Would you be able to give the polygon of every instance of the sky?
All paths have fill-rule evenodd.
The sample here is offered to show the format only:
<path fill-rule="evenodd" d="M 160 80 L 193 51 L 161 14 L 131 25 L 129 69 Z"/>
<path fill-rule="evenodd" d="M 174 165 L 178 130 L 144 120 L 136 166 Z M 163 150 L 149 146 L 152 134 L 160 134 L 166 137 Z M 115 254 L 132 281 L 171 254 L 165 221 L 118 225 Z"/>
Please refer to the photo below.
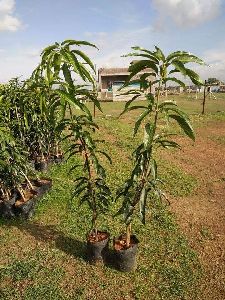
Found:
<path fill-rule="evenodd" d="M 211 76 L 225 81 L 225 0 L 93 0 L 0 0 L 0 82 L 7 82 L 10 78 L 20 76 L 23 80 L 28 77 L 40 61 L 40 54 L 43 48 L 66 39 L 87 40 L 98 45 L 99 51 L 95 50 L 81 49 L 88 53 L 97 67 L 120 67 L 127 66 L 130 61 L 120 56 L 131 52 L 130 48 L 137 45 L 153 51 L 154 44 L 158 46 L 167 54 L 173 51 L 182 50 L 189 51 L 203 59 L 208 65 L 195 68 L 205 80 Z"/>

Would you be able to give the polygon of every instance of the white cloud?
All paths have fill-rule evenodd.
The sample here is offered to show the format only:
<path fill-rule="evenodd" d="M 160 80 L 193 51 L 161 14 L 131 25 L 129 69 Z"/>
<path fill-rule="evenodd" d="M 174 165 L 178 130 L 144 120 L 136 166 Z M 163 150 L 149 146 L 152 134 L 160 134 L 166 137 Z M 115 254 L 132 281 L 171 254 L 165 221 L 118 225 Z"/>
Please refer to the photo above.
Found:
<path fill-rule="evenodd" d="M 183 27 L 193 27 L 213 19 L 219 15 L 222 4 L 222 0 L 153 0 L 153 4 L 158 12 L 159 16 L 156 26 L 160 28 L 167 18 L 170 18 L 176 24 Z"/>
<path fill-rule="evenodd" d="M 103 32 L 90 32 L 86 33 L 89 40 L 93 41 L 100 50 L 97 54 L 95 50 L 88 51 L 93 60 L 97 65 L 98 68 L 103 67 L 120 67 L 127 66 L 132 59 L 122 57 L 120 56 L 126 54 L 131 51 L 131 46 L 139 45 L 144 46 L 143 43 L 146 39 L 146 36 L 150 37 L 151 31 L 152 33 L 152 28 L 150 27 L 146 27 L 133 30 L 123 30 L 111 33 Z"/>
<path fill-rule="evenodd" d="M 150 27 L 145 27 L 134 30 L 129 30 L 118 31 L 113 33 L 101 32 L 87 32 L 86 35 L 90 41 L 94 42 L 98 47 L 101 51 L 97 51 L 94 49 L 88 50 L 88 53 L 98 68 L 103 67 L 123 67 L 128 66 L 132 58 L 125 58 L 120 56 L 131 52 L 131 46 L 139 45 L 148 48 L 153 48 L 152 44 L 154 37 L 154 30 Z M 215 77 L 225 82 L 225 45 L 220 45 L 220 47 L 211 49 L 204 52 L 203 54 L 199 55 L 206 63 L 206 66 L 192 66 L 200 75 L 202 79 L 206 79 L 210 77 Z M 148 36 L 148 39 L 145 37 Z"/>
<path fill-rule="evenodd" d="M 39 58 L 40 60 L 40 55 L 42 51 L 42 49 L 38 48 L 30 48 L 26 50 L 25 50 L 24 54 L 26 54 L 24 55 L 28 57 L 26 58 Z"/>
<path fill-rule="evenodd" d="M 21 24 L 21 23 L 17 18 L 10 15 L 6 15 L 2 16 L 0 14 L 0 31 L 16 31 L 20 28 Z"/>
<path fill-rule="evenodd" d="M 0 13 L 3 14 L 12 13 L 13 9 L 14 11 L 15 1 L 13 0 L 0 0 Z"/>
<path fill-rule="evenodd" d="M 16 17 L 13 15 L 15 7 L 15 0 L 0 0 L 0 31 L 17 31 L 21 26 L 22 25 L 20 20 Z"/>
<path fill-rule="evenodd" d="M 21 47 L 17 47 L 17 48 L 10 51 L 6 52 L 6 50 L 0 51 L 0 69 L 5 71 L 0 73 L 0 83 L 5 82 L 9 80 L 14 77 L 18 77 L 22 76 L 22 79 L 25 79 L 29 77 L 34 69 L 35 69 L 40 61 L 40 56 L 41 48 L 35 47 L 26 47 L 28 48 Z"/>
<path fill-rule="evenodd" d="M 209 65 L 207 66 L 200 66 L 196 67 L 196 71 L 200 74 L 203 79 L 214 78 L 216 78 L 220 80 L 225 81 L 225 47 L 223 48 L 211 49 L 206 51 L 203 55 L 202 57 L 204 61 Z"/>

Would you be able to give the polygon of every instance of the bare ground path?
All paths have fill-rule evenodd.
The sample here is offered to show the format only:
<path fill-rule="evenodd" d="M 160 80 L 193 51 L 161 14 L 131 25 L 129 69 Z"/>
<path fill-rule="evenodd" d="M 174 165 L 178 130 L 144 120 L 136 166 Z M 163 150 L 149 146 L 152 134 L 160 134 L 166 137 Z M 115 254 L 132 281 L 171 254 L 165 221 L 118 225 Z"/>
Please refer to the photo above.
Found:
<path fill-rule="evenodd" d="M 198 179 L 198 187 L 193 195 L 189 197 L 171 199 L 171 209 L 177 217 L 177 220 L 182 230 L 188 238 L 192 247 L 199 253 L 199 257 L 204 269 L 204 275 L 199 299 L 225 300 L 225 122 L 210 122 L 206 127 L 198 129 L 196 133 L 196 141 L 194 146 L 186 139 L 180 139 L 179 141 L 183 149 L 179 155 L 176 155 L 175 163 L 184 170 Z M 174 154 L 168 152 L 163 154 L 167 160 L 174 160 Z"/>

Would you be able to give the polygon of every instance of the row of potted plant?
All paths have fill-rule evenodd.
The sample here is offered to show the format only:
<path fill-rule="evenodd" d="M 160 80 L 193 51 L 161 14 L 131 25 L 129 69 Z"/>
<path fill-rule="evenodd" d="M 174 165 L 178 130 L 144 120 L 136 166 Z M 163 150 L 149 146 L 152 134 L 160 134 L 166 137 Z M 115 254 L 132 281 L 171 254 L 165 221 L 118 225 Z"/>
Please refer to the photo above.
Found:
<path fill-rule="evenodd" d="M 18 214 L 22 214 L 26 217 L 29 217 L 36 200 L 43 194 L 42 190 L 47 190 L 51 185 L 51 180 L 41 180 L 35 170 L 41 170 L 46 169 L 48 159 L 56 160 L 60 158 L 60 152 L 59 147 L 60 135 L 55 129 L 54 125 L 59 116 L 58 111 L 52 109 L 52 106 L 60 100 L 55 98 L 53 93 L 49 87 L 46 88 L 46 83 L 43 78 L 36 82 L 31 78 L 21 83 L 18 78 L 14 78 L 6 84 L 1 86 L 0 95 L 0 129 L 2 138 L 0 142 L 0 212 L 6 217 L 12 217 Z"/>
<path fill-rule="evenodd" d="M 109 233 L 102 231 L 97 224 L 99 214 L 104 214 L 108 209 L 113 197 L 106 180 L 106 171 L 101 162 L 101 156 L 106 157 L 111 164 L 111 159 L 107 153 L 99 150 L 98 141 L 94 139 L 93 132 L 98 129 L 85 100 L 92 101 L 100 111 L 101 107 L 97 97 L 97 91 L 95 79 L 95 68 L 89 57 L 83 52 L 79 50 L 79 46 L 97 47 L 85 41 L 66 40 L 61 43 L 56 43 L 44 49 L 40 65 L 35 69 L 30 80 L 29 84 L 35 84 L 36 93 L 40 94 L 40 109 L 44 114 L 44 120 L 49 118 L 52 120 L 51 127 L 56 148 L 64 133 L 69 145 L 68 158 L 74 155 L 80 155 L 82 163 L 78 165 L 74 165 L 71 169 L 81 168 L 82 176 L 75 177 L 75 183 L 73 197 L 80 204 L 87 203 L 91 212 L 92 226 L 87 235 L 87 248 L 90 261 L 95 262 L 103 259 L 103 254 L 107 252 L 109 237 Z M 158 175 L 156 154 L 160 148 L 181 148 L 176 141 L 173 129 L 174 121 L 185 135 L 194 140 L 194 133 L 188 116 L 172 101 L 159 99 L 161 87 L 166 87 L 168 82 L 173 82 L 184 87 L 184 82 L 178 77 L 173 75 L 181 74 L 191 79 L 193 83 L 201 84 L 201 80 L 197 74 L 186 66 L 187 63 L 193 63 L 204 64 L 199 58 L 185 51 L 178 51 L 165 56 L 161 50 L 157 47 L 152 51 L 138 47 L 133 47 L 134 51 L 127 56 L 139 58 L 129 66 L 130 76 L 121 89 L 134 83 L 139 84 L 139 88 L 125 92 L 132 97 L 126 104 L 122 114 L 134 110 L 143 110 L 134 126 L 134 136 L 141 129 L 143 133 L 143 139 L 133 153 L 133 167 L 128 178 L 116 194 L 116 200 L 122 198 L 121 206 L 116 215 L 123 214 L 126 231 L 113 240 L 117 264 L 121 271 L 129 271 L 134 269 L 138 238 L 132 234 L 132 220 L 138 213 L 144 225 L 146 221 L 146 213 L 150 208 L 152 202 L 158 199 L 162 202 L 164 195 L 162 188 L 162 183 Z M 142 105 L 135 105 L 133 101 L 144 94 L 145 100 Z M 151 92 L 153 85 L 158 87 L 154 96 Z M 40 138 L 39 145 L 44 144 Z M 136 77 L 141 71 L 141 76 Z M 81 79 L 85 84 L 80 84 Z"/>
<path fill-rule="evenodd" d="M 134 83 L 138 83 L 140 87 L 138 90 L 131 90 L 125 93 L 133 97 L 126 104 L 122 114 L 137 109 L 143 111 L 134 125 L 134 136 L 141 126 L 143 133 L 143 139 L 133 153 L 134 165 L 129 177 L 117 192 L 116 199 L 123 198 L 120 208 L 116 215 L 123 214 L 126 228 L 126 232 L 114 239 L 114 247 L 116 255 L 117 266 L 123 271 L 131 271 L 135 266 L 135 259 L 138 242 L 138 238 L 132 234 L 132 222 L 138 210 L 143 225 L 146 221 L 146 212 L 151 206 L 151 202 L 158 200 L 162 201 L 165 196 L 162 190 L 162 183 L 158 175 L 156 153 L 161 148 L 181 148 L 176 141 L 174 131 L 169 130 L 174 127 L 174 122 L 178 125 L 182 132 L 194 141 L 194 132 L 189 118 L 178 106 L 175 102 L 166 100 L 162 101 L 159 93 L 161 87 L 165 87 L 169 80 L 183 86 L 184 82 L 172 74 L 181 74 L 188 77 L 195 83 L 201 84 L 200 76 L 186 66 L 188 62 L 202 64 L 202 60 L 187 52 L 181 51 L 173 52 L 166 57 L 158 47 L 151 51 L 137 47 L 133 47 L 134 52 L 128 55 L 140 58 L 129 66 L 130 76 L 121 89 Z M 72 167 L 73 169 L 81 168 L 83 173 L 81 177 L 75 178 L 75 184 L 73 197 L 81 204 L 86 202 L 92 214 L 92 226 L 87 236 L 87 248 L 90 261 L 95 262 L 103 259 L 104 253 L 108 251 L 109 233 L 97 229 L 97 217 L 108 209 L 112 196 L 106 181 L 106 173 L 100 161 L 99 153 L 112 162 L 107 153 L 98 150 L 97 143 L 93 138 L 91 133 L 99 128 L 93 121 L 92 116 L 86 105 L 76 102 L 83 97 L 78 97 L 80 91 L 91 100 L 100 108 L 97 97 L 94 83 L 92 93 L 87 94 L 83 87 L 76 86 L 72 79 L 71 70 L 76 62 L 73 55 L 69 55 L 69 47 L 65 50 L 72 61 L 70 68 L 63 66 L 65 82 L 64 89 L 58 91 L 59 95 L 70 104 L 76 104 L 83 112 L 77 116 L 70 109 L 70 117 L 64 121 L 64 127 L 69 133 L 67 137 L 70 143 L 69 156 L 80 154 L 83 163 Z M 53 52 L 63 50 L 63 55 L 65 45 L 77 45 L 79 42 L 67 41 L 60 45 L 52 46 Z M 132 105 L 134 100 L 144 94 L 146 101 L 141 105 Z M 158 87 L 155 96 L 150 92 L 153 85 Z M 76 65 L 76 73 L 80 73 L 78 65 Z M 136 75 L 141 72 L 142 75 L 136 80 Z M 86 63 L 90 64 L 89 59 L 85 56 Z M 85 72 L 84 79 L 90 79 Z"/>

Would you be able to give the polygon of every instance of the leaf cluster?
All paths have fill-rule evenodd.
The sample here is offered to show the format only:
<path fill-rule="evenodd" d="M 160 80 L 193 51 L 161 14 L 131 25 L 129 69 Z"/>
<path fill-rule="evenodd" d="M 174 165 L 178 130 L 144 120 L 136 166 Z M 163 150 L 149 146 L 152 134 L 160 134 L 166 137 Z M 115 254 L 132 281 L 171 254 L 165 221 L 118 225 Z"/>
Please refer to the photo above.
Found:
<path fill-rule="evenodd" d="M 140 88 L 135 90 L 128 90 L 123 94 L 131 95 L 132 99 L 127 102 L 121 115 L 130 111 L 137 110 L 141 110 L 141 113 L 134 125 L 134 136 L 141 127 L 143 131 L 143 140 L 133 152 L 133 157 L 134 165 L 129 178 L 125 182 L 124 186 L 119 189 L 117 193 L 117 199 L 121 197 L 124 199 L 117 214 L 124 214 L 124 220 L 127 225 L 131 223 L 133 217 L 138 205 L 139 207 L 139 214 L 142 222 L 145 223 L 146 213 L 149 207 L 148 202 L 157 198 L 161 200 L 165 197 L 162 187 L 162 183 L 158 174 L 157 167 L 156 153 L 161 148 L 167 149 L 174 148 L 180 149 L 180 145 L 176 142 L 173 127 L 175 123 L 185 135 L 194 141 L 195 139 L 194 131 L 191 124 L 190 119 L 186 113 L 182 111 L 174 101 L 160 99 L 160 89 L 166 89 L 167 82 L 174 82 L 181 86 L 185 86 L 184 82 L 179 78 L 174 77 L 173 73 L 189 77 L 194 84 L 202 85 L 202 82 L 198 74 L 186 66 L 187 63 L 205 64 L 197 56 L 185 51 L 177 51 L 165 56 L 161 49 L 157 47 L 152 51 L 138 47 L 131 47 L 135 51 L 125 56 L 134 56 L 139 58 L 139 60 L 132 62 L 129 68 L 130 74 L 127 80 L 121 90 L 135 82 L 140 84 Z M 134 101 L 144 94 L 145 100 L 144 105 L 135 105 Z M 154 95 L 150 90 L 154 87 L 156 91 Z"/>
<path fill-rule="evenodd" d="M 105 157 L 110 163 L 112 163 L 111 159 L 107 153 L 98 149 L 98 144 L 102 142 L 93 138 L 93 133 L 98 128 L 97 124 L 93 122 L 89 115 L 82 115 L 78 116 L 74 116 L 69 122 L 69 129 L 70 133 L 66 138 L 70 138 L 69 157 L 79 154 L 82 159 L 82 163 L 72 166 L 71 171 L 80 167 L 83 175 L 75 179 L 75 185 L 73 194 L 73 198 L 79 198 L 79 204 L 87 203 L 92 213 L 92 229 L 96 229 L 96 222 L 100 213 L 104 213 L 107 211 L 111 201 L 112 195 L 110 190 L 106 182 L 106 172 L 101 162 L 101 157 Z"/>

